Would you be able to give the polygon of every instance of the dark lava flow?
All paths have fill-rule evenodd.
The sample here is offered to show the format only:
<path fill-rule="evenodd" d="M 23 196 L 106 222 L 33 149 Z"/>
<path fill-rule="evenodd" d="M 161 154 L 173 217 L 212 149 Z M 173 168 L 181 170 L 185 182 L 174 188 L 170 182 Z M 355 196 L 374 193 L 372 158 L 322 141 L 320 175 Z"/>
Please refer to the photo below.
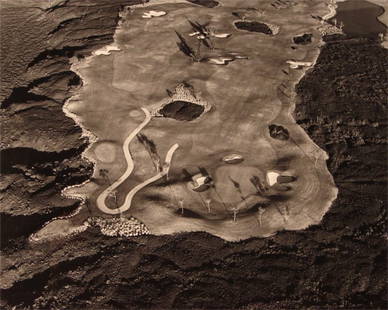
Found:
<path fill-rule="evenodd" d="M 234 23 L 234 24 L 237 29 L 253 32 L 255 32 L 262 33 L 268 35 L 272 35 L 273 33 L 269 26 L 264 23 L 253 21 L 238 21 Z"/>
<path fill-rule="evenodd" d="M 384 8 L 373 3 L 363 0 L 352 0 L 338 3 L 337 14 L 328 21 L 334 24 L 336 19 L 338 25 L 343 23 L 343 32 L 349 36 L 376 37 L 380 33 L 385 34 L 387 27 L 377 19 L 381 15 L 384 13 Z"/>
<path fill-rule="evenodd" d="M 196 104 L 186 101 L 174 101 L 164 106 L 160 111 L 159 109 L 159 113 L 165 117 L 171 118 L 182 121 L 190 121 L 195 119 L 199 117 L 204 111 L 204 106 Z"/>

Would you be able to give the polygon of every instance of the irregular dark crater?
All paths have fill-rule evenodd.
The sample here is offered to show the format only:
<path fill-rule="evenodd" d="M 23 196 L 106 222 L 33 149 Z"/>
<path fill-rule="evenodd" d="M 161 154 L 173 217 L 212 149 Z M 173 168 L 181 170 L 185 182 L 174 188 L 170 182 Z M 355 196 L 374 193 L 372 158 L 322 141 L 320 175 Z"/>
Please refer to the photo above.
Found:
<path fill-rule="evenodd" d="M 190 121 L 195 119 L 199 117 L 204 111 L 204 106 L 192 103 L 192 102 L 176 100 L 166 105 L 161 109 L 160 108 L 159 113 L 165 117 L 170 118 L 181 121 Z"/>
<path fill-rule="evenodd" d="M 199 5 L 209 8 L 213 8 L 218 6 L 219 4 L 219 2 L 212 0 L 187 0 L 188 2 Z"/>
<path fill-rule="evenodd" d="M 234 24 L 237 29 L 251 32 L 255 32 L 262 33 L 268 35 L 272 35 L 273 33 L 271 29 L 267 24 L 259 22 L 253 21 L 238 21 L 234 22 Z"/>
<path fill-rule="evenodd" d="M 304 45 L 308 44 L 312 42 L 312 39 L 313 35 L 311 34 L 305 34 L 297 36 L 296 35 L 293 39 L 293 41 L 295 44 L 299 44 Z"/>
<path fill-rule="evenodd" d="M 282 126 L 273 124 L 269 125 L 269 132 L 271 137 L 275 139 L 282 140 L 284 141 L 289 139 L 289 133 L 287 129 Z"/>

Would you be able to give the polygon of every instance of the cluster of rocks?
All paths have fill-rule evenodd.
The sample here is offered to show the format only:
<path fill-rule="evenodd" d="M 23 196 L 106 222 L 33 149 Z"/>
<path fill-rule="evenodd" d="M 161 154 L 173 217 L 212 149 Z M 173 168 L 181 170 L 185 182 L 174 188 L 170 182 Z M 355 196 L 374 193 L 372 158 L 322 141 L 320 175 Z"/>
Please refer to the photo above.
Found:
<path fill-rule="evenodd" d="M 137 236 L 141 235 L 150 234 L 150 232 L 146 226 L 138 220 L 133 217 L 127 218 L 123 218 L 117 217 L 111 218 L 93 217 L 88 219 L 88 223 L 92 226 L 95 226 L 100 228 L 102 234 L 109 236 L 119 236 L 124 237 Z"/>
<path fill-rule="evenodd" d="M 328 24 L 324 24 L 326 25 L 322 25 L 318 30 L 321 32 L 322 36 L 325 36 L 339 34 L 343 34 L 343 32 L 341 28 L 337 28 L 336 26 Z"/>

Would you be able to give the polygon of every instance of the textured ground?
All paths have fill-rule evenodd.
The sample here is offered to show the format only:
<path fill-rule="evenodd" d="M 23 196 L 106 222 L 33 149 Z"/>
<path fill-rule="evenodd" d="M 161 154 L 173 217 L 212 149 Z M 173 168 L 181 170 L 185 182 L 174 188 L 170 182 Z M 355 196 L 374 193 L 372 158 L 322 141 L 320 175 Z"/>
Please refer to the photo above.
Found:
<path fill-rule="evenodd" d="M 117 22 L 120 6 L 129 2 L 94 1 L 70 1 L 59 1 L 51 9 L 3 6 L 1 13 L 2 49 L 2 111 L 2 131 L 1 226 L 2 245 L 1 303 L 3 308 L 21 307 L 74 309 L 147 308 L 246 308 L 251 309 L 336 308 L 386 309 L 386 141 L 386 84 L 387 51 L 374 39 L 327 38 L 316 65 L 297 85 L 299 99 L 294 116 L 317 144 L 330 154 L 329 168 L 340 191 L 337 199 L 320 224 L 300 232 L 284 232 L 266 239 L 251 239 L 238 243 L 228 243 L 204 233 L 194 233 L 165 237 L 146 236 L 128 239 L 104 237 L 96 230 L 90 229 L 71 239 L 44 244 L 38 248 L 29 246 L 26 238 L 50 218 L 71 213 L 77 206 L 76 202 L 61 197 L 60 192 L 65 186 L 82 182 L 91 176 L 91 166 L 79 157 L 86 145 L 79 128 L 61 112 L 62 104 L 82 82 L 70 69 L 69 57 L 83 57 L 95 49 L 110 42 Z M 22 49 L 18 38 L 22 33 L 24 40 Z"/>
<path fill-rule="evenodd" d="M 86 156 L 95 163 L 95 180 L 70 191 L 75 196 L 80 193 L 88 198 L 88 206 L 94 214 L 100 215 L 120 209 L 123 217 L 131 215 L 143 222 L 156 235 L 192 231 L 205 231 L 228 240 L 240 240 L 255 236 L 267 236 L 284 229 L 302 229 L 319 222 L 335 198 L 337 192 L 326 166 L 326 154 L 313 143 L 291 116 L 294 106 L 292 89 L 307 69 L 289 69 L 288 60 L 311 62 L 316 60 L 321 42 L 320 23 L 309 15 L 323 15 L 328 12 L 327 3 L 320 1 L 299 3 L 280 10 L 273 7 L 270 1 L 237 2 L 224 0 L 221 6 L 209 9 L 186 3 L 173 3 L 137 7 L 131 11 L 126 9 L 112 45 L 117 50 L 108 55 L 99 55 L 75 64 L 73 68 L 82 78 L 85 84 L 77 97 L 66 105 L 66 110 L 72 113 L 82 126 L 99 138 L 86 152 Z M 176 31 L 180 32 L 191 46 L 197 47 L 198 40 L 188 35 L 194 31 L 187 20 L 208 25 L 215 33 L 228 34 L 228 38 L 210 38 L 214 50 L 201 46 L 201 57 L 219 57 L 235 52 L 249 59 L 237 59 L 227 65 L 215 65 L 205 61 L 195 62 L 178 49 Z M 180 98 L 206 107 L 201 117 L 188 121 L 158 116 L 158 110 Z M 156 175 L 168 151 L 174 143 L 179 145 L 173 156 L 167 178 L 160 178 L 137 193 L 131 203 L 124 203 L 131 190 Z M 116 205 L 103 195 L 110 183 L 117 180 L 127 169 L 127 161 L 122 150 L 124 141 L 131 135 L 135 138 L 129 143 L 134 169 L 116 188 Z M 273 35 L 237 30 L 234 25 L 238 13 L 247 20 L 260 21 L 277 27 Z M 190 177 L 199 173 L 199 167 L 206 169 L 213 181 L 212 186 L 199 192 L 192 190 Z M 278 184 L 272 187 L 265 181 L 268 170 L 296 176 L 296 181 L 282 186 Z M 294 36 L 306 32 L 312 34 L 314 39 L 310 44 L 291 49 L 290 45 Z M 269 127 L 273 124 L 285 127 L 290 138 L 285 140 L 276 139 L 270 135 Z M 142 136 L 152 143 L 157 164 L 142 143 L 132 135 L 140 126 Z M 223 163 L 222 158 L 229 154 L 240 154 L 244 161 L 235 164 Z M 149 19 L 141 17 L 150 10 L 165 10 L 166 16 Z M 142 108 L 148 109 L 153 117 L 142 126 L 144 115 Z M 257 178 L 263 190 L 258 191 L 251 178 Z M 101 169 L 105 169 L 107 177 L 100 174 Z"/>

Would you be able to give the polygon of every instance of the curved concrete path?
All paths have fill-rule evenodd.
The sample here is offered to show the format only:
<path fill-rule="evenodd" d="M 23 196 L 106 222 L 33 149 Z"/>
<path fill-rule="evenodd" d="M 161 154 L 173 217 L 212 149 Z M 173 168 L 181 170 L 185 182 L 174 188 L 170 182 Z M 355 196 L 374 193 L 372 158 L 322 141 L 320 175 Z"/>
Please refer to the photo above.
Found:
<path fill-rule="evenodd" d="M 129 149 L 129 144 L 138 133 L 149 123 L 152 117 L 150 113 L 146 108 L 142 108 L 143 112 L 145 113 L 146 117 L 142 123 L 127 137 L 123 144 L 123 150 L 127 164 L 127 168 L 123 175 L 117 180 L 102 192 L 97 198 L 96 204 L 99 209 L 105 213 L 114 215 L 116 214 L 120 214 L 126 211 L 130 208 L 132 200 L 135 194 L 143 188 L 148 185 L 167 175 L 170 167 L 170 163 L 173 155 L 175 151 L 179 146 L 178 144 L 174 144 L 169 150 L 166 155 L 165 163 L 162 170 L 157 174 L 134 187 L 126 196 L 124 203 L 120 206 L 118 208 L 112 209 L 107 206 L 105 202 L 108 196 L 120 185 L 130 176 L 134 168 L 134 163 L 131 156 Z"/>

